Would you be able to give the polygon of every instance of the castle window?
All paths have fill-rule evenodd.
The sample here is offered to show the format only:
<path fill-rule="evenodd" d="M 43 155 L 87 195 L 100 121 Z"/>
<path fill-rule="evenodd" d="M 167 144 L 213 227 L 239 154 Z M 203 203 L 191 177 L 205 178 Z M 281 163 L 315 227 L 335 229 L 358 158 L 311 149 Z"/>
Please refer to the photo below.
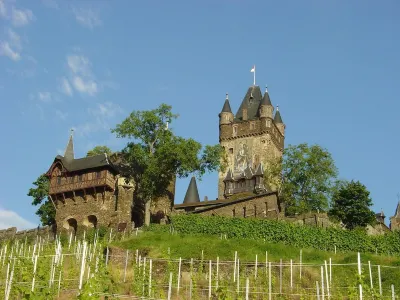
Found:
<path fill-rule="evenodd" d="M 96 172 L 96 178 L 99 179 L 102 177 L 101 171 L 97 171 L 99 172 Z"/>
<path fill-rule="evenodd" d="M 57 184 L 60 185 L 61 185 L 61 176 L 58 176 L 57 179 Z"/>
<path fill-rule="evenodd" d="M 271 120 L 267 119 L 269 120 L 266 120 L 266 127 L 271 127 Z"/>
<path fill-rule="evenodd" d="M 237 136 L 237 126 L 233 126 L 233 136 Z"/>
<path fill-rule="evenodd" d="M 233 217 L 237 216 L 236 215 L 235 209 L 233 209 L 232 212 Z"/>
<path fill-rule="evenodd" d="M 232 154 L 233 154 L 233 148 L 229 148 L 229 153 Z"/>
<path fill-rule="evenodd" d="M 255 122 L 251 122 L 250 125 L 250 129 L 253 130 L 256 128 L 255 124 L 256 126 Z"/>
<path fill-rule="evenodd" d="M 246 218 L 246 207 L 243 207 L 243 217 Z"/>
<path fill-rule="evenodd" d="M 83 179 L 83 175 L 81 174 L 79 175 L 78 176 L 78 182 L 81 182 Z"/>

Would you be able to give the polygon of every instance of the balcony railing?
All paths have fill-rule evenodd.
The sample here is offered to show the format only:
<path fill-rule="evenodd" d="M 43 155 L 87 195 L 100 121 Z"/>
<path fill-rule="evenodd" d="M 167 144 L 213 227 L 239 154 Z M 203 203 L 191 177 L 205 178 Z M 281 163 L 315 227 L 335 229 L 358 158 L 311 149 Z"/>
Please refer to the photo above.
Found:
<path fill-rule="evenodd" d="M 108 187 L 112 189 L 114 189 L 114 181 L 108 176 L 106 176 L 108 177 L 89 180 L 85 180 L 77 182 L 68 182 L 60 184 L 59 183 L 58 185 L 56 181 L 53 185 L 50 185 L 49 192 L 49 194 L 55 194 L 73 191 L 86 189 L 98 187 Z"/>

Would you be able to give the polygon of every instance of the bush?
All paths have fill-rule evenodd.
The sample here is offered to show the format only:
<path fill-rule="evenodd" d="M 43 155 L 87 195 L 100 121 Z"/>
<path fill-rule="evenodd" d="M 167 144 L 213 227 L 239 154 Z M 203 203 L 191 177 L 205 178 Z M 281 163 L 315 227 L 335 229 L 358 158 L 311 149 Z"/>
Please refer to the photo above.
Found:
<path fill-rule="evenodd" d="M 379 253 L 395 255 L 400 255 L 400 231 L 391 232 L 384 235 L 376 236 L 369 236 L 365 231 L 355 230 L 350 231 L 336 228 L 325 228 L 299 225 L 282 221 L 255 219 L 231 218 L 227 217 L 215 216 L 210 217 L 192 214 L 187 215 L 177 215 L 171 217 L 171 224 L 174 230 L 182 234 L 205 234 L 218 235 L 225 234 L 230 238 L 262 239 L 274 243 L 282 243 L 293 246 L 303 248 L 312 248 L 320 250 L 334 251 L 335 247 L 339 251 L 347 252 L 349 251 L 369 253 Z M 153 226 L 150 230 L 159 231 L 170 231 L 170 226 Z"/>

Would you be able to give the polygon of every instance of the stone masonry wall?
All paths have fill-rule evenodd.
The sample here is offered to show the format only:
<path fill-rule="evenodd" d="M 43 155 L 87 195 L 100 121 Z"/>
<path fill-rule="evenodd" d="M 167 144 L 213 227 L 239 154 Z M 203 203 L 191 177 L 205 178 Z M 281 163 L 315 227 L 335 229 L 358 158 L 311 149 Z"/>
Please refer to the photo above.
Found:
<path fill-rule="evenodd" d="M 278 199 L 275 193 L 271 195 L 267 195 L 263 197 L 259 197 L 252 199 L 246 201 L 233 203 L 230 205 L 219 207 L 202 212 L 198 212 L 199 214 L 209 216 L 214 215 L 218 216 L 235 217 L 252 217 L 274 219 L 280 219 Z"/>
<path fill-rule="evenodd" d="M 53 228 L 48 226 L 43 226 L 45 227 L 41 227 L 33 229 L 19 231 L 18 232 L 16 227 L 12 227 L 7 229 L 0 230 L 0 240 L 12 239 L 14 238 L 19 239 L 21 240 L 26 238 L 29 239 L 33 239 L 39 236 L 46 240 L 49 239 L 50 241 L 54 240 L 54 236 L 55 236 Z"/>
<path fill-rule="evenodd" d="M 392 231 L 396 230 L 400 230 L 400 218 L 395 216 L 394 216 L 390 218 L 390 228 Z"/>

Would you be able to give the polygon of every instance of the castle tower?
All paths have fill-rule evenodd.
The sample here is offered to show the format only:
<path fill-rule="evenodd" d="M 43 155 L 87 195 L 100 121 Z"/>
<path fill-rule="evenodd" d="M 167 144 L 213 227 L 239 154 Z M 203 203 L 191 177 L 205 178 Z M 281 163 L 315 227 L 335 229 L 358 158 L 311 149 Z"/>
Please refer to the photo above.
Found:
<path fill-rule="evenodd" d="M 228 99 L 226 99 L 222 110 L 219 116 L 220 120 L 219 125 L 219 137 L 220 145 L 224 148 L 227 160 L 227 167 L 224 173 L 219 172 L 218 195 L 218 199 L 224 199 L 231 195 L 243 192 L 249 193 L 250 190 L 261 192 L 262 189 L 256 189 L 256 171 L 264 169 L 272 159 L 278 158 L 282 156 L 284 145 L 284 133 L 285 125 L 278 109 L 273 118 L 273 111 L 274 109 L 267 89 L 263 95 L 259 86 L 251 85 L 248 89 L 237 112 L 234 116 Z M 250 170 L 254 176 L 250 178 L 248 175 Z M 259 179 L 257 181 L 258 187 L 261 187 Z"/>

